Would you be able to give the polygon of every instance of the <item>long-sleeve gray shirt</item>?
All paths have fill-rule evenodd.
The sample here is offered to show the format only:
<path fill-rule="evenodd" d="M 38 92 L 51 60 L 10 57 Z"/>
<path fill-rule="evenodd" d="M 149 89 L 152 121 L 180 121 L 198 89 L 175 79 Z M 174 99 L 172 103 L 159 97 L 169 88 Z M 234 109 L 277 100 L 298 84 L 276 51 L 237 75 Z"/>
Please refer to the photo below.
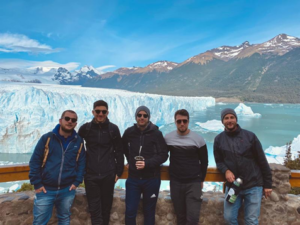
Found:
<path fill-rule="evenodd" d="M 205 142 L 203 138 L 195 132 L 191 131 L 186 135 L 179 135 L 176 130 L 164 136 L 168 147 L 169 152 L 170 150 L 170 168 L 169 170 L 171 179 L 174 179 L 181 182 L 185 182 L 204 181 L 206 175 L 208 164 L 208 158 L 207 147 Z"/>

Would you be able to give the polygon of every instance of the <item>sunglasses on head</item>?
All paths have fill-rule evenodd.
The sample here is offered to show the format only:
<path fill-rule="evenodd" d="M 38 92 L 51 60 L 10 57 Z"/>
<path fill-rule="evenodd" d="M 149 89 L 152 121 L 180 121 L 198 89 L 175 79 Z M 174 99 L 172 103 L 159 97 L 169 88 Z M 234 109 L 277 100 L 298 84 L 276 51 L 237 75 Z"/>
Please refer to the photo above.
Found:
<path fill-rule="evenodd" d="M 66 116 L 65 118 L 64 116 L 64 120 L 68 122 L 69 121 L 71 120 L 73 124 L 74 123 L 77 122 L 77 118 L 71 118 Z"/>
<path fill-rule="evenodd" d="M 183 122 L 185 124 L 189 121 L 186 119 L 180 120 L 180 119 L 176 121 L 177 124 L 181 124 Z"/>
<path fill-rule="evenodd" d="M 148 118 L 148 115 L 146 114 L 137 114 L 137 117 L 140 118 L 143 116 L 143 118 Z"/>
<path fill-rule="evenodd" d="M 97 113 L 95 114 L 100 114 L 102 111 L 102 113 L 104 116 L 107 112 L 107 110 L 93 110 Z"/>

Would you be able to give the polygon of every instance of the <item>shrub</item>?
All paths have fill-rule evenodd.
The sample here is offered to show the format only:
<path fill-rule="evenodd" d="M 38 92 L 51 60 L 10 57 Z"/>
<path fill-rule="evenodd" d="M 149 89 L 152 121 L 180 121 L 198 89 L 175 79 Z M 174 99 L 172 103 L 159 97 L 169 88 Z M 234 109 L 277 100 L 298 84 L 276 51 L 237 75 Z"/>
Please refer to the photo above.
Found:
<path fill-rule="evenodd" d="M 34 186 L 29 183 L 23 183 L 20 189 L 17 190 L 17 192 L 29 191 L 34 190 Z"/>

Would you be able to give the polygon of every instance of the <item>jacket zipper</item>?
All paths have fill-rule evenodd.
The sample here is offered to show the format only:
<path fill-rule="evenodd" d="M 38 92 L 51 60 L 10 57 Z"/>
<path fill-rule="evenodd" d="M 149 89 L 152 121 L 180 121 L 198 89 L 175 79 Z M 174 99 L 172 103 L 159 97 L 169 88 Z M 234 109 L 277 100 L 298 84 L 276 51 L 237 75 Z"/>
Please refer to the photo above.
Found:
<path fill-rule="evenodd" d="M 61 141 L 57 138 L 59 141 L 61 146 L 62 154 L 62 160 L 61 164 L 60 169 L 58 180 L 58 191 L 60 188 L 61 179 L 63 164 L 64 162 L 65 152 L 67 152 L 67 150 L 71 142 L 72 142 L 76 139 L 71 140 L 67 146 L 66 150 L 64 152 L 63 147 Z"/>
<path fill-rule="evenodd" d="M 142 148 L 142 142 L 143 132 L 141 132 L 140 139 L 140 143 L 139 156 L 140 156 Z M 140 179 L 142 179 L 142 169 L 140 172 Z"/>
<path fill-rule="evenodd" d="M 99 132 L 99 136 L 100 146 L 101 144 L 101 139 L 102 141 L 101 136 L 101 127 L 99 126 L 100 127 Z M 98 160 L 98 166 L 100 163 L 100 151 L 98 151 L 98 158 L 97 156 Z M 100 166 L 99 169 L 99 176 L 101 176 L 100 170 Z M 99 148 L 99 150 L 100 150 L 100 149 Z"/>

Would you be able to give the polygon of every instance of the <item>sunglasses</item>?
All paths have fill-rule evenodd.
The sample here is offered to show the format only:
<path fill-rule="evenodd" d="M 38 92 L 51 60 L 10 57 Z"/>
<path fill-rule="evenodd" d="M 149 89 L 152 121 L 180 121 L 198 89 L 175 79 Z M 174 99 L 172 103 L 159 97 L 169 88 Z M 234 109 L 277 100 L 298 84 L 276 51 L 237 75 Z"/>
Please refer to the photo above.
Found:
<path fill-rule="evenodd" d="M 104 116 L 107 112 L 107 110 L 93 110 L 97 113 L 95 114 L 100 114 L 102 111 L 102 113 Z"/>
<path fill-rule="evenodd" d="M 148 118 L 148 115 L 146 114 L 137 114 L 138 119 L 139 118 L 143 117 L 144 118 Z"/>
<path fill-rule="evenodd" d="M 176 121 L 177 124 L 181 124 L 183 122 L 185 124 L 189 121 L 185 119 L 181 120 L 180 119 Z"/>
<path fill-rule="evenodd" d="M 68 122 L 69 121 L 71 120 L 73 124 L 74 123 L 77 122 L 77 118 L 71 118 L 66 116 L 65 118 L 64 116 L 64 120 Z"/>

